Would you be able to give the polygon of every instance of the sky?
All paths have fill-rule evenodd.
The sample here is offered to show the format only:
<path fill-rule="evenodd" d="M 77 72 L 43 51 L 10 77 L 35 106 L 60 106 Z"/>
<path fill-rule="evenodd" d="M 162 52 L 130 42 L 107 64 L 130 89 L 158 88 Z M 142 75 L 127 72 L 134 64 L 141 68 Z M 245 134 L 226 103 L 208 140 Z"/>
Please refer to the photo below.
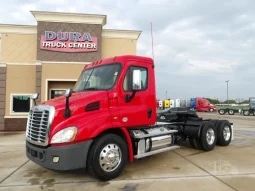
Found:
<path fill-rule="evenodd" d="M 0 24 L 21 24 L 36 25 L 36 21 L 30 12 L 31 10 L 99 14 L 107 15 L 107 25 L 103 28 L 130 30 L 141 30 L 142 33 L 137 42 L 137 55 L 152 57 L 151 23 L 152 23 L 154 48 L 154 60 L 155 64 L 157 99 L 163 99 L 168 98 L 170 99 L 198 97 L 204 97 L 217 98 L 221 100 L 227 100 L 227 85 L 226 80 L 229 80 L 228 87 L 229 99 L 247 99 L 255 96 L 255 87 L 253 86 L 255 75 L 255 1 L 251 0 L 179 0 L 78 0 L 9 0 L 4 3 L 1 0 L 0 7 Z"/>

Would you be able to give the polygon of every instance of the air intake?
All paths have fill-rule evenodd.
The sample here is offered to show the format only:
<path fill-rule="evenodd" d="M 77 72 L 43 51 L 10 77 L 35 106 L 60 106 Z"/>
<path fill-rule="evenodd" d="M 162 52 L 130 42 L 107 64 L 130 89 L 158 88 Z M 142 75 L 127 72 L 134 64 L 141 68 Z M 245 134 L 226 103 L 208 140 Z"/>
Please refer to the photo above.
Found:
<path fill-rule="evenodd" d="M 85 108 L 85 110 L 86 112 L 91 111 L 99 110 L 100 108 L 100 102 L 98 101 L 99 102 L 95 102 L 88 104 Z"/>

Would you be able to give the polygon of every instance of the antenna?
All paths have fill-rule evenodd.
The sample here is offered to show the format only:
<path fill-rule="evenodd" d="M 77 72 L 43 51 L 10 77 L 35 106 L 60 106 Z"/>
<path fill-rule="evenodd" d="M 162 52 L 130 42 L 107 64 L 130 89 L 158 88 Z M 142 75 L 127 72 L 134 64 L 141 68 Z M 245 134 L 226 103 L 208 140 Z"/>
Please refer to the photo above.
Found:
<path fill-rule="evenodd" d="M 153 61 L 154 59 L 154 51 L 153 42 L 153 38 L 152 25 L 152 21 L 151 24 L 151 31 L 152 45 L 152 51 Z"/>

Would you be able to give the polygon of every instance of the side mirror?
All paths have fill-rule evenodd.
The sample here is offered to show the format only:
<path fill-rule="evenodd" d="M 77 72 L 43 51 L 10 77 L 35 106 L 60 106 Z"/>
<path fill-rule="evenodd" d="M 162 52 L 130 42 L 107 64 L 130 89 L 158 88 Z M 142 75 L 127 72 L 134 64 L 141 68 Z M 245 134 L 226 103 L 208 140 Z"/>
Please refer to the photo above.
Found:
<path fill-rule="evenodd" d="M 31 95 L 31 99 L 33 100 L 34 104 L 35 106 L 36 104 L 36 100 L 38 99 L 39 95 L 38 93 L 35 93 Z"/>
<path fill-rule="evenodd" d="M 133 91 L 137 90 L 141 90 L 142 89 L 141 84 L 141 71 L 139 70 L 134 70 L 133 73 L 132 88 Z"/>
<path fill-rule="evenodd" d="M 35 100 L 38 99 L 39 95 L 38 93 L 35 93 L 31 95 L 31 99 Z"/>
<path fill-rule="evenodd" d="M 72 94 L 72 90 L 71 89 L 67 89 L 65 93 L 66 98 L 67 97 L 70 97 Z"/>

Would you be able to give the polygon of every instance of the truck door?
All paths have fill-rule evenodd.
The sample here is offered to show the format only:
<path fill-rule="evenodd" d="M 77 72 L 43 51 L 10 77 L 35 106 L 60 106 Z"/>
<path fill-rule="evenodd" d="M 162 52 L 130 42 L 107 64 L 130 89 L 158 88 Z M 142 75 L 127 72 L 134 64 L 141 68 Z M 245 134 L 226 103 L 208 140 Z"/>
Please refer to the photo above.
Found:
<path fill-rule="evenodd" d="M 120 80 L 120 87 L 118 99 L 118 105 L 120 117 L 120 123 L 125 126 L 131 127 L 134 126 L 138 126 L 149 125 L 156 121 L 156 111 L 155 92 L 153 92 L 153 84 L 150 83 L 151 78 L 155 78 L 151 75 L 154 75 L 152 67 L 145 67 L 144 63 L 140 63 L 135 61 L 129 61 L 125 66 L 122 77 Z M 132 95 L 132 80 L 133 76 L 132 75 L 134 70 L 141 70 L 141 90 L 136 91 L 135 95 L 129 102 L 124 98 L 128 95 Z M 147 65 L 150 66 L 152 65 Z"/>

